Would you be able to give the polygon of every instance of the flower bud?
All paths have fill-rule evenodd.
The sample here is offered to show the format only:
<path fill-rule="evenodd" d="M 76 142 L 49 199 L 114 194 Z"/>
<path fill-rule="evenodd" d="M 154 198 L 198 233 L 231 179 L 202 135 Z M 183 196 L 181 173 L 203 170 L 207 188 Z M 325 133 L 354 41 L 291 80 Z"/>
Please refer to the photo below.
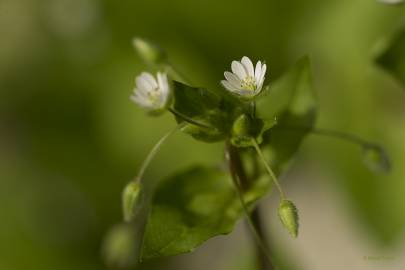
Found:
<path fill-rule="evenodd" d="M 107 264 L 113 267 L 125 268 L 134 265 L 136 260 L 134 255 L 136 250 L 135 239 L 135 232 L 133 228 L 132 224 L 119 224 L 112 227 L 105 237 L 102 247 L 102 252 L 103 258 Z"/>
<path fill-rule="evenodd" d="M 124 189 L 122 195 L 123 210 L 124 220 L 127 222 L 131 221 L 134 215 L 135 209 L 135 207 L 139 198 L 141 187 L 139 183 L 137 182 L 131 182 L 127 184 L 127 185 Z"/>
<path fill-rule="evenodd" d="M 241 114 L 234 122 L 232 128 L 232 136 L 231 140 L 232 144 L 238 147 L 247 147 L 252 146 L 252 139 L 256 139 L 260 143 L 262 139 L 260 135 L 264 125 L 263 121 L 259 119 L 253 119 L 245 114 Z"/>
<path fill-rule="evenodd" d="M 137 37 L 133 39 L 133 45 L 136 51 L 145 63 L 152 65 L 160 64 L 161 63 L 166 62 L 167 58 L 167 57 L 164 51 L 159 47 L 157 45 L 150 42 L 144 39 Z"/>
<path fill-rule="evenodd" d="M 373 146 L 365 146 L 363 149 L 363 161 L 367 167 L 371 170 L 375 172 L 380 172 L 385 173 L 389 172 L 391 168 L 391 164 L 388 156 L 384 150 L 381 147 L 372 145 Z"/>
<path fill-rule="evenodd" d="M 299 219 L 297 209 L 291 201 L 283 199 L 285 200 L 282 200 L 279 206 L 278 211 L 279 217 L 283 225 L 295 239 L 298 235 L 298 230 L 299 226 L 298 219 Z"/>

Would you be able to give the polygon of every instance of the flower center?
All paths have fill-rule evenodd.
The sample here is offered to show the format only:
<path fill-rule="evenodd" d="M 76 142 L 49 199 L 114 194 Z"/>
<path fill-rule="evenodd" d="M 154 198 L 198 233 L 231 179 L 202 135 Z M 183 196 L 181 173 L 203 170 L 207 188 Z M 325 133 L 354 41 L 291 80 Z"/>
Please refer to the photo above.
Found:
<path fill-rule="evenodd" d="M 160 102 L 161 92 L 158 87 L 152 90 L 147 92 L 148 96 L 148 97 L 153 104 L 158 105 Z"/>
<path fill-rule="evenodd" d="M 241 88 L 246 90 L 250 90 L 252 91 L 256 90 L 257 87 L 255 78 L 252 77 L 252 76 L 248 76 L 244 78 L 245 79 L 241 81 Z"/>

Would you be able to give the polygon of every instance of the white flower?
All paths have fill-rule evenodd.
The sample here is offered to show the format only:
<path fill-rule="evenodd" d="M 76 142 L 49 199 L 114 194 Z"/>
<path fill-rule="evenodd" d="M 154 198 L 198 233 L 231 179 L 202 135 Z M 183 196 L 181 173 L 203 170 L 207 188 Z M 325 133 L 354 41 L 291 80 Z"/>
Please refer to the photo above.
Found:
<path fill-rule="evenodd" d="M 241 96 L 246 97 L 252 97 L 256 95 L 261 91 L 265 77 L 266 69 L 266 64 L 262 64 L 260 60 L 257 62 L 255 70 L 252 61 L 248 57 L 244 56 L 240 61 L 233 61 L 231 65 L 232 71 L 233 73 L 226 71 L 224 75 L 226 79 L 221 81 L 222 85 L 228 90 Z"/>
<path fill-rule="evenodd" d="M 135 103 L 144 108 L 150 110 L 160 110 L 165 108 L 167 104 L 170 99 L 170 89 L 167 77 L 165 73 L 158 72 L 156 78 L 151 74 L 147 72 L 142 72 L 135 80 L 136 86 L 134 90 L 134 94 L 130 97 Z"/>

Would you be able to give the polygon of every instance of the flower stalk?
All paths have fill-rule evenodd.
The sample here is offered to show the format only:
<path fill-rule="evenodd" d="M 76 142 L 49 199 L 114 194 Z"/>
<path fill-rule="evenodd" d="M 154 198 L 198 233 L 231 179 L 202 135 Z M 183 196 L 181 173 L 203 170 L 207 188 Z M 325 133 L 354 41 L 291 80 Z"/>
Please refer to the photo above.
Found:
<path fill-rule="evenodd" d="M 243 196 L 243 192 L 249 187 L 250 183 L 250 179 L 248 179 L 241 160 L 240 155 L 237 148 L 230 143 L 230 141 L 226 141 L 225 153 L 226 159 L 228 163 L 229 168 L 238 197 L 241 203 L 242 208 L 248 224 L 251 230 L 252 235 L 256 243 L 257 248 L 257 252 L 258 262 L 261 270 L 271 270 L 275 269 L 272 261 L 269 249 L 269 245 L 264 234 L 261 222 L 261 218 L 258 205 L 250 214 L 248 209 L 244 201 Z"/>
<path fill-rule="evenodd" d="M 264 156 L 256 140 L 254 139 L 252 139 L 252 143 L 258 155 L 265 167 L 271 178 L 278 190 L 280 194 L 280 196 L 282 200 L 286 199 L 285 193 L 284 192 L 275 174 L 269 165 L 266 161 Z"/>
<path fill-rule="evenodd" d="M 133 181 L 136 182 L 140 181 L 142 179 L 145 172 L 147 168 L 162 146 L 166 140 L 174 134 L 177 130 L 181 129 L 184 125 L 185 124 L 181 123 L 174 128 L 163 136 L 159 140 L 154 146 L 148 154 L 144 161 L 143 162 L 137 175 L 134 179 Z"/>

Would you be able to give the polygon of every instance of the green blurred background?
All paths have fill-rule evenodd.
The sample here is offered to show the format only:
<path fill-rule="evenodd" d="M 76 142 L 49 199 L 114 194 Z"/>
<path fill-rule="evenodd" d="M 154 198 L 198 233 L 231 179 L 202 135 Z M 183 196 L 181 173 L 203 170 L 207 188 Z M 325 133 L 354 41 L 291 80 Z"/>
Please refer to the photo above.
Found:
<path fill-rule="evenodd" d="M 109 269 L 103 262 L 100 249 L 103 238 L 110 227 L 121 220 L 120 196 L 122 188 L 135 174 L 143 158 L 159 137 L 175 124 L 171 117 L 149 118 L 129 100 L 136 75 L 146 68 L 132 50 L 131 40 L 136 35 L 155 41 L 168 51 L 171 61 L 196 84 L 217 87 L 231 61 L 246 55 L 256 60 L 266 60 L 268 67 L 267 83 L 273 81 L 305 53 L 311 55 L 320 108 L 317 126 L 350 132 L 382 144 L 392 158 L 393 170 L 387 175 L 375 175 L 363 166 L 359 149 L 347 143 L 311 136 L 305 141 L 291 170 L 283 179 L 283 184 L 301 211 L 301 237 L 292 241 L 275 219 L 277 199 L 271 197 L 263 201 L 263 213 L 268 217 L 266 227 L 274 247 L 294 269 L 403 269 L 405 265 L 405 168 L 402 164 L 405 159 L 405 93 L 393 79 L 373 65 L 373 53 L 377 44 L 405 22 L 405 6 L 386 6 L 371 0 L 277 0 L 224 1 L 148 0 L 0 0 L 0 270 L 47 269 Z M 253 250 L 242 223 L 231 236 L 213 239 L 193 254 L 145 264 L 144 269 L 252 269 Z M 222 160 L 222 144 L 204 144 L 178 134 L 162 149 L 147 176 L 158 178 L 185 166 L 199 162 L 209 164 Z M 368 256 L 386 256 L 391 258 L 369 259 Z"/>

